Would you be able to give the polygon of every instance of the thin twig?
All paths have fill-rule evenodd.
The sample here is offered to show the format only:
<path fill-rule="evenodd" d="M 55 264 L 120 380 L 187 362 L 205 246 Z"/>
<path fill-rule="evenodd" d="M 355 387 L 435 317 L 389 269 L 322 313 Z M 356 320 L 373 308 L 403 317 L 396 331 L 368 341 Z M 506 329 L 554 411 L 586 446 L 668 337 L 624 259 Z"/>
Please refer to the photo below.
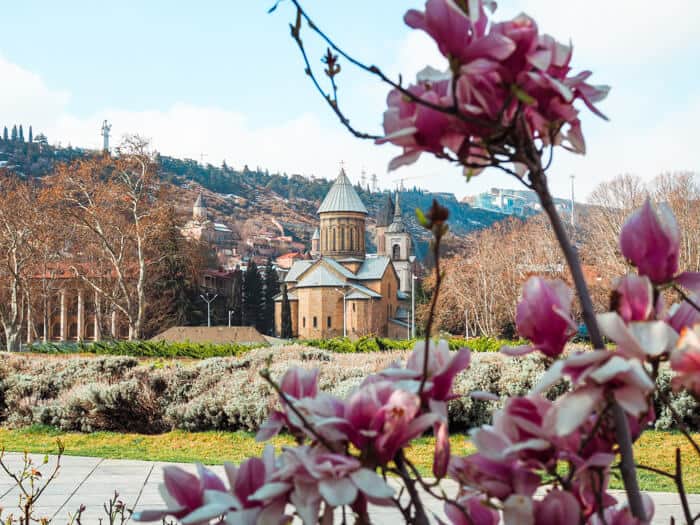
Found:
<path fill-rule="evenodd" d="M 440 241 L 443 234 L 439 233 L 433 237 L 433 254 L 435 262 L 435 274 L 436 276 L 435 287 L 430 305 L 429 314 L 426 323 L 425 345 L 422 372 L 422 379 L 417 393 L 420 398 L 424 389 L 428 374 L 428 369 L 431 334 L 435 310 L 442 281 L 442 277 L 440 269 Z"/>
<path fill-rule="evenodd" d="M 337 452 L 336 448 L 331 445 L 323 436 L 319 434 L 316 430 L 308 421 L 305 417 L 294 405 L 289 398 L 272 379 L 269 370 L 265 369 L 260 372 L 260 376 L 268 382 L 278 394 L 284 402 L 295 414 L 299 418 L 303 425 L 317 440 L 320 443 L 327 449 L 333 452 Z"/>

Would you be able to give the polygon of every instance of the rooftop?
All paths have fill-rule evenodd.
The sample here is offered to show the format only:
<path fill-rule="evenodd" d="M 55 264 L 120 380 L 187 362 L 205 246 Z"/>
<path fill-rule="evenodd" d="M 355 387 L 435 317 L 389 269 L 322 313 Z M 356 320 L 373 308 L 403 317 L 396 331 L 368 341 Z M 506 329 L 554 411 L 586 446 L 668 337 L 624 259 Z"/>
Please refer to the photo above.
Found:
<path fill-rule="evenodd" d="M 368 214 L 368 211 L 345 173 L 342 167 L 340 173 L 322 203 L 317 212 L 319 214 L 327 212 L 356 212 Z"/>

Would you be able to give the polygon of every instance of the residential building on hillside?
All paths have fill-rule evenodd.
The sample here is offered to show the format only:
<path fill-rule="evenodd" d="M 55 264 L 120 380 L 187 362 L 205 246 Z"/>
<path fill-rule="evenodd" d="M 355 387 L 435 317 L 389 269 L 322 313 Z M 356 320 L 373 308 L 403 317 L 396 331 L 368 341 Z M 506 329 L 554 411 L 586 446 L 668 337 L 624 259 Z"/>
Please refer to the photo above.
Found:
<path fill-rule="evenodd" d="M 490 191 L 471 196 L 465 197 L 462 202 L 469 204 L 473 207 L 502 213 L 508 215 L 513 215 L 521 217 L 527 217 L 538 213 L 542 211 L 539 199 L 534 191 L 526 190 L 519 190 L 499 188 L 491 188 Z M 571 212 L 571 201 L 567 199 L 554 198 L 555 205 L 561 213 L 568 214 Z"/>
<path fill-rule="evenodd" d="M 200 192 L 193 206 L 193 214 L 192 219 L 187 222 L 182 229 L 183 235 L 194 240 L 208 243 L 217 250 L 224 249 L 232 250 L 234 242 L 233 230 L 225 224 L 209 220 L 208 215 L 208 211 L 202 193 Z"/>
<path fill-rule="evenodd" d="M 311 260 L 295 260 L 284 279 L 290 306 L 293 335 L 303 338 L 323 338 L 344 335 L 353 338 L 369 335 L 403 338 L 408 335 L 409 311 L 407 307 L 410 297 L 402 289 L 403 282 L 400 276 L 408 269 L 410 281 L 409 253 L 411 249 L 410 236 L 402 225 L 399 206 L 386 230 L 382 253 L 366 254 L 365 236 L 368 211 L 342 168 L 340 173 L 318 210 L 320 220 L 318 234 L 312 242 L 312 252 L 319 254 Z M 279 334 L 281 329 L 283 293 L 276 297 L 275 314 L 275 331 Z"/>

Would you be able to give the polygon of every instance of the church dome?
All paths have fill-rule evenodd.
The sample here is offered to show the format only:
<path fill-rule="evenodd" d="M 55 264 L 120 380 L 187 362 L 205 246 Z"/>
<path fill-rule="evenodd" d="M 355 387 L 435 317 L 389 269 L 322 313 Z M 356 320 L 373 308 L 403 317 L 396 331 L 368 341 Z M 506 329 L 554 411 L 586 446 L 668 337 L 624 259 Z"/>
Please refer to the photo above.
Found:
<path fill-rule="evenodd" d="M 399 200 L 399 192 L 397 192 L 395 201 L 393 219 L 391 223 L 387 229 L 387 233 L 406 233 L 407 229 L 403 221 Z"/>
<path fill-rule="evenodd" d="M 329 212 L 354 212 L 368 214 L 367 210 L 352 184 L 345 173 L 344 169 L 341 169 L 340 173 L 322 203 L 317 212 L 318 214 Z"/>

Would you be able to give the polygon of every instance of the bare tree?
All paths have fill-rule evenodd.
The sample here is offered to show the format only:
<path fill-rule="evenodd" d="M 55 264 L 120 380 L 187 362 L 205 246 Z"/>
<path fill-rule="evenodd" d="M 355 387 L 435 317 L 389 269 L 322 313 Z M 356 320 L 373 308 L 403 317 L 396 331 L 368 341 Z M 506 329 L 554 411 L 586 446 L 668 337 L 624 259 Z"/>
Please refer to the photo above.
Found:
<path fill-rule="evenodd" d="M 75 263 L 71 265 L 73 272 L 115 311 L 120 313 L 128 322 L 130 339 L 138 339 L 142 334 L 146 309 L 146 295 L 145 291 L 149 261 L 148 248 L 153 238 L 158 235 L 163 206 L 158 194 L 160 188 L 156 175 L 156 169 L 146 141 L 136 136 L 128 137 L 118 149 L 119 156 L 115 159 L 105 157 L 80 161 L 71 165 L 59 167 L 54 184 L 55 197 L 63 204 L 64 212 L 76 223 Z"/>

